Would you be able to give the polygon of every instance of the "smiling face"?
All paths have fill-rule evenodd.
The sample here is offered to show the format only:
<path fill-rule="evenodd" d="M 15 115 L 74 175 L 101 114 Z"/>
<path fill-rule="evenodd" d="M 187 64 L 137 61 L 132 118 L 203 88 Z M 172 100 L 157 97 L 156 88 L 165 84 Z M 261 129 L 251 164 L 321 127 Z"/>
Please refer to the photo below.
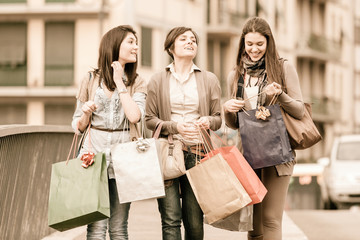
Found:
<path fill-rule="evenodd" d="M 266 51 L 267 47 L 267 41 L 265 37 L 261 34 L 257 32 L 250 32 L 245 35 L 245 51 L 253 62 L 257 61 L 261 59 L 264 55 Z"/>
<path fill-rule="evenodd" d="M 124 66 L 127 63 L 133 63 L 137 61 L 137 53 L 139 48 L 137 44 L 137 40 L 134 34 L 130 32 L 129 32 L 122 42 L 120 46 L 119 55 L 119 60 L 120 64 Z"/>
<path fill-rule="evenodd" d="M 189 58 L 194 59 L 197 53 L 197 41 L 195 36 L 192 31 L 186 31 L 186 32 L 180 35 L 175 39 L 174 46 L 173 50 L 170 50 L 175 58 Z"/>

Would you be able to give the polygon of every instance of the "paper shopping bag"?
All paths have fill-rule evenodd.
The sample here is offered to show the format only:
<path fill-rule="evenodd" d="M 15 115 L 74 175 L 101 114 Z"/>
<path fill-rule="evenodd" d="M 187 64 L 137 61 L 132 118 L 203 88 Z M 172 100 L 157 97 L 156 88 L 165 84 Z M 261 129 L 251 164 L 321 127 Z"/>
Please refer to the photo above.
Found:
<path fill-rule="evenodd" d="M 163 197 L 165 196 L 164 184 L 154 137 L 147 139 L 138 139 L 138 141 L 117 144 L 111 149 L 111 153 L 116 182 L 120 203 L 124 203 L 129 202 L 147 199 Z"/>
<path fill-rule="evenodd" d="M 279 104 L 263 107 L 268 110 L 270 114 L 266 119 L 257 119 L 256 114 L 260 110 L 256 109 L 238 113 L 239 127 L 242 143 L 244 157 L 249 163 L 253 169 L 257 169 L 282 164 L 294 160 L 294 158 L 290 144 L 289 138 Z"/>
<path fill-rule="evenodd" d="M 215 222 L 211 224 L 210 225 L 214 227 L 231 231 L 236 231 L 243 232 L 252 231 L 253 229 L 253 205 L 248 205 L 240 210 L 225 218 Z M 207 223 L 206 220 L 205 223 Z"/>
<path fill-rule="evenodd" d="M 52 164 L 52 169 L 50 187 L 48 211 L 48 225 L 53 228 L 62 231 L 91 223 L 100 220 L 110 217 L 110 208 L 108 182 L 106 160 L 103 153 L 97 153 L 94 158 L 95 160 L 93 165 L 86 168 L 82 168 L 80 159 L 70 159 L 66 165 L 66 161 Z"/>
<path fill-rule="evenodd" d="M 208 223 L 211 224 L 230 215 L 244 207 L 250 203 L 251 199 L 241 184 L 228 164 L 223 158 L 221 154 L 217 154 L 206 161 L 186 171 L 187 176 L 196 198 L 203 212 Z"/>
<path fill-rule="evenodd" d="M 226 146 L 214 150 L 207 154 L 201 161 L 206 161 L 209 157 L 220 153 L 224 158 L 231 168 L 252 200 L 251 204 L 260 203 L 266 195 L 267 191 L 265 187 L 259 178 L 241 153 L 236 146 Z"/>

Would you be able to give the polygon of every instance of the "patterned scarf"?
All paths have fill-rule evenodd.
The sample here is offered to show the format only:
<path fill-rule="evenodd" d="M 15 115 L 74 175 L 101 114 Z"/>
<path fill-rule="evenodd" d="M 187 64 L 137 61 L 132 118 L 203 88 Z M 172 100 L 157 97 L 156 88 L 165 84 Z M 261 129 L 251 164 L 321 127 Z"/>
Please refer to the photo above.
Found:
<path fill-rule="evenodd" d="M 263 56 L 259 61 L 253 62 L 245 53 L 242 57 L 243 65 L 244 69 L 248 75 L 259 78 L 259 93 L 263 91 L 264 87 L 268 84 L 265 66 L 265 59 Z M 238 81 L 238 89 L 237 96 L 243 96 L 244 79 L 242 78 L 245 76 L 241 75 Z M 266 98 L 266 94 L 264 93 L 258 96 L 257 106 L 261 106 L 265 104 Z"/>

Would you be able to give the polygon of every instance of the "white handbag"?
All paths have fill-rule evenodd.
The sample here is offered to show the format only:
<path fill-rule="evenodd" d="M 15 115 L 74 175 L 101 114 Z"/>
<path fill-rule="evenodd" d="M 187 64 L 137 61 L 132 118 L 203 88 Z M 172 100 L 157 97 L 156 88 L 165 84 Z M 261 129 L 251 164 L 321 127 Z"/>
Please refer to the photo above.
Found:
<path fill-rule="evenodd" d="M 173 135 L 168 135 L 168 138 L 159 138 L 163 122 L 159 122 L 157 125 L 153 136 L 156 140 L 156 144 L 161 165 L 162 172 L 163 174 L 164 180 L 173 179 L 181 176 L 185 174 L 186 170 L 184 162 L 184 156 L 182 148 L 182 142 L 178 140 L 173 140 Z"/>
<path fill-rule="evenodd" d="M 160 167 L 158 155 L 154 138 L 144 139 L 140 138 L 136 141 L 116 144 L 112 147 L 111 152 L 116 182 L 120 203 L 124 203 L 129 202 L 147 199 L 163 197 L 165 196 L 165 192 L 163 178 Z"/>

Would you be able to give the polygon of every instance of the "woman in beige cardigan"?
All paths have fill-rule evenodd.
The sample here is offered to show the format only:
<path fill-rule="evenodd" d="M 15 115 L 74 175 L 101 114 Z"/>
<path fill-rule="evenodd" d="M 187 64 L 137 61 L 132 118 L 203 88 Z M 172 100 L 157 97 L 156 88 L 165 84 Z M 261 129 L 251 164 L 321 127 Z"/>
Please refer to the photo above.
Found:
<path fill-rule="evenodd" d="M 295 68 L 289 62 L 280 60 L 276 48 L 274 39 L 270 28 L 266 21 L 257 17 L 248 20 L 244 26 L 240 41 L 236 65 L 235 70 L 230 73 L 228 79 L 228 90 L 230 94 L 230 99 L 223 104 L 226 125 L 234 129 L 238 129 L 237 112 L 256 108 L 259 106 L 268 105 L 274 94 L 278 96 L 277 101 L 282 105 L 283 109 L 295 118 L 300 119 L 304 116 L 304 105 L 298 78 Z M 268 191 L 262 203 L 254 205 L 254 230 L 248 233 L 248 239 L 267 240 L 280 240 L 282 237 L 281 227 L 283 211 L 290 178 L 293 171 L 295 160 L 286 163 L 256 170 L 258 174 Z M 286 88 L 281 84 L 283 79 L 286 84 Z M 239 140 L 239 148 L 242 149 L 241 144 Z M 249 98 L 249 101 L 243 100 Z"/>
<path fill-rule="evenodd" d="M 184 27 L 176 27 L 169 32 L 164 43 L 164 48 L 174 61 L 166 67 L 164 71 L 157 73 L 153 75 L 148 85 L 148 92 L 146 104 L 146 123 L 149 130 L 154 130 L 159 122 L 164 122 L 160 133 L 164 137 L 171 134 L 176 138 L 181 140 L 184 145 L 184 155 L 185 165 L 187 169 L 192 168 L 200 157 L 196 155 L 195 147 L 199 142 L 199 135 L 195 125 L 214 130 L 219 129 L 221 125 L 220 106 L 221 91 L 218 79 L 214 74 L 199 69 L 193 62 L 197 52 L 198 37 L 192 29 Z M 166 197 L 158 200 L 159 209 L 162 221 L 162 230 L 163 240 L 182 240 L 180 228 L 182 218 L 185 229 L 185 239 L 199 240 L 203 239 L 203 214 L 197 202 L 186 175 L 177 178 L 165 181 L 165 185 Z M 181 208 L 180 199 L 179 184 L 181 189 L 182 203 Z"/>

